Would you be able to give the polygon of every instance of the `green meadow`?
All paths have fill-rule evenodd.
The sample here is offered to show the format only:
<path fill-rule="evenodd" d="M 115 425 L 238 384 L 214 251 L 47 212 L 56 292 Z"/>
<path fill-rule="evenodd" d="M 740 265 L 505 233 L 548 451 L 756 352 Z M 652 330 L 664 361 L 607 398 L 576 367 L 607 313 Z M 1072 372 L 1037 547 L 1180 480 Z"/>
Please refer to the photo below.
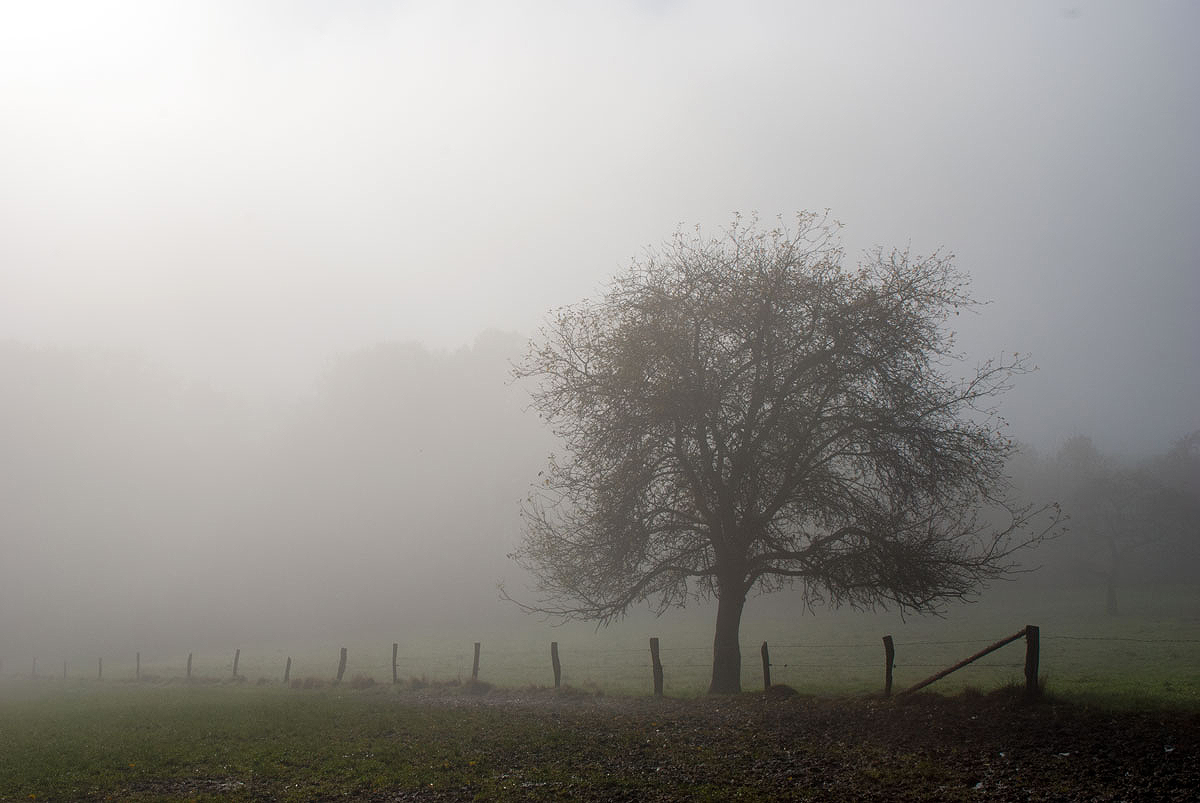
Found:
<path fill-rule="evenodd" d="M 1060 695 L 1094 695 L 1151 705 L 1200 708 L 1200 590 L 1193 586 L 1131 588 L 1124 592 L 1121 616 L 1103 614 L 1094 589 L 1044 591 L 1015 584 L 997 588 L 977 603 L 950 606 L 942 617 L 903 618 L 893 613 L 794 611 L 770 597 L 750 601 L 742 629 L 744 690 L 762 689 L 761 643 L 768 643 L 772 681 L 812 695 L 871 695 L 883 691 L 885 657 L 882 636 L 892 635 L 895 645 L 894 691 L 900 691 L 1032 623 L 1041 631 L 1040 672 L 1045 687 Z M 348 648 L 344 680 L 392 684 L 392 644 L 397 642 L 396 677 L 404 685 L 459 683 L 472 679 L 475 641 L 480 643 L 479 680 L 504 688 L 552 686 L 550 642 L 558 642 L 563 684 L 591 692 L 638 696 L 652 693 L 649 637 L 659 638 L 667 696 L 694 697 L 705 693 L 711 667 L 711 611 L 703 609 L 671 613 L 661 618 L 637 615 L 604 630 L 583 623 L 557 626 L 518 618 L 460 632 L 350 633 L 340 638 L 197 648 L 193 654 L 192 679 L 201 684 L 231 681 L 235 649 L 239 649 L 238 682 L 267 687 L 282 685 L 287 660 L 291 657 L 290 682 L 317 685 L 331 681 L 337 673 L 340 647 Z M 936 683 L 930 690 L 953 694 L 965 688 L 989 689 L 1024 682 L 1025 643 L 1020 639 Z M 145 683 L 171 684 L 186 679 L 187 651 L 143 649 L 139 675 Z M 65 662 L 49 655 L 37 657 L 39 683 L 95 681 L 97 659 L 77 656 Z M 138 676 L 133 650 L 103 656 L 104 683 L 128 682 Z M 28 678 L 32 656 L 4 656 L 0 678 Z"/>
<path fill-rule="evenodd" d="M 361 635 L 344 645 L 243 646 L 237 680 L 232 677 L 232 652 L 195 654 L 191 682 L 184 680 L 186 655 L 143 653 L 140 682 L 132 660 L 106 660 L 104 680 L 81 671 L 63 678 L 45 658 L 35 678 L 6 660 L 0 682 L 0 800 L 149 800 L 328 799 L 518 799 L 561 796 L 600 799 L 649 793 L 720 800 L 732 791 L 711 781 L 727 747 L 700 739 L 685 757 L 671 738 L 647 739 L 660 720 L 713 714 L 703 693 L 708 673 L 704 618 L 690 619 L 644 619 L 607 631 L 567 627 L 492 633 L 481 641 L 479 683 L 470 682 L 474 641 L 427 634 L 407 640 L 397 655 L 398 684 L 391 684 L 391 643 Z M 895 687 L 898 691 L 1030 623 L 1041 627 L 1041 672 L 1046 696 L 1060 706 L 1141 716 L 1158 711 L 1177 717 L 1200 714 L 1200 626 L 1195 588 L 1130 590 L 1121 617 L 1100 614 L 1093 594 L 1057 592 L 1044 597 L 1025 591 L 950 610 L 944 618 L 909 620 L 870 614 L 779 616 L 763 606 L 743 628 L 745 700 L 763 700 L 759 644 L 769 642 L 773 682 L 793 688 L 811 713 L 829 701 L 856 716 L 879 704 L 902 716 L 903 702 L 879 700 L 883 676 L 882 635 L 891 634 L 896 642 Z M 1024 642 L 1018 640 L 929 688 L 941 699 L 980 699 L 1023 683 Z M 766 757 L 750 751 L 728 769 L 748 799 L 768 799 L 779 791 L 754 785 Z M 667 701 L 652 698 L 647 633 L 661 638 Z M 559 641 L 565 689 L 553 691 L 548 646 Z M 928 757 L 891 753 L 904 779 Z M 348 646 L 348 664 L 342 684 L 332 684 L 340 646 Z M 650 764 L 676 767 L 671 783 L 654 775 Z M 621 774 L 625 755 L 641 756 L 628 778 Z M 290 685 L 281 682 L 287 656 L 294 658 Z M 676 768 L 699 757 L 707 771 Z M 604 745 L 597 753 L 595 728 L 602 726 Z"/>

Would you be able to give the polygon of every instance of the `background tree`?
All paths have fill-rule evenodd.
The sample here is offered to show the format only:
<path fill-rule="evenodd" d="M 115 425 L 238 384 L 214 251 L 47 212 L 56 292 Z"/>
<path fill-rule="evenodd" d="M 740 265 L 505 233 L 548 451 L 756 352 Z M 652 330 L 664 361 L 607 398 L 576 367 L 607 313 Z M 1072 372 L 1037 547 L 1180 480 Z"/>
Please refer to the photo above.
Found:
<path fill-rule="evenodd" d="M 1119 613 L 1118 592 L 1123 576 L 1135 571 L 1148 571 L 1158 581 L 1185 566 L 1189 574 L 1195 565 L 1197 541 L 1200 534 L 1200 433 L 1193 433 L 1175 443 L 1166 453 L 1133 464 L 1101 453 L 1086 435 L 1073 436 L 1064 443 L 1053 460 L 1052 490 L 1061 498 L 1072 519 L 1071 559 L 1081 570 L 1102 581 L 1105 591 L 1105 612 L 1113 616 Z"/>
<path fill-rule="evenodd" d="M 932 610 L 947 599 L 967 596 L 983 582 L 1012 568 L 1011 551 L 1043 536 L 1029 528 L 1031 510 L 1008 503 L 1002 466 L 1011 448 L 989 404 L 1023 364 L 1018 357 L 984 364 L 963 381 L 950 378 L 954 338 L 945 321 L 973 303 L 947 254 L 915 259 L 905 252 L 876 252 L 856 269 L 846 269 L 833 225 L 821 216 L 803 213 L 791 228 L 765 229 L 738 221 L 718 240 L 682 232 L 617 278 L 601 300 L 562 309 L 515 372 L 541 381 L 533 399 L 565 444 L 566 456 L 552 461 L 525 507 L 525 537 L 514 558 L 536 575 L 538 600 L 522 607 L 560 617 L 612 622 L 639 601 L 649 601 L 659 612 L 696 598 L 717 597 L 711 693 L 740 691 L 739 623 L 748 593 L 799 583 L 805 604 L 896 605 L 911 612 Z"/>

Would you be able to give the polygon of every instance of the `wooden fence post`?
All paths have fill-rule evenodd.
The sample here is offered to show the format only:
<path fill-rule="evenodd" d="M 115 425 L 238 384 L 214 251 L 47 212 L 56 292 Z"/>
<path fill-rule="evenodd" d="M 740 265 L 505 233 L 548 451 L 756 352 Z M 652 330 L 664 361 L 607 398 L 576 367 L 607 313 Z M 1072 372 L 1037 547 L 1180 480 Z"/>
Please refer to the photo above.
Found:
<path fill-rule="evenodd" d="M 289 655 L 286 660 L 284 677 L 283 681 L 285 685 L 289 685 L 290 675 L 290 671 L 292 663 L 292 659 Z"/>
<path fill-rule="evenodd" d="M 561 680 L 561 667 L 558 649 L 558 642 L 551 642 L 551 656 L 554 679 L 554 686 L 557 690 L 560 686 Z"/>
<path fill-rule="evenodd" d="M 186 675 L 186 679 L 190 681 L 192 673 L 193 653 L 189 652 L 187 662 Z"/>
<path fill-rule="evenodd" d="M 663 696 L 663 667 L 660 658 L 660 650 L 659 639 L 653 636 L 650 640 L 650 649 L 651 653 L 654 691 L 655 696 Z"/>
<path fill-rule="evenodd" d="M 480 642 L 474 642 L 474 653 L 472 671 L 472 681 L 476 681 L 478 678 L 480 658 L 480 650 L 481 646 Z"/>
<path fill-rule="evenodd" d="M 343 647 L 340 650 L 340 656 L 336 682 L 339 683 L 342 681 L 347 662 L 347 648 Z"/>
<path fill-rule="evenodd" d="M 102 656 L 98 660 L 98 674 L 97 676 L 98 680 L 102 680 Z"/>
<path fill-rule="evenodd" d="M 1032 625 L 1027 625 L 1025 630 L 1026 642 L 1027 646 L 1025 663 L 1026 695 L 1030 698 L 1035 698 L 1039 696 L 1038 678 L 1040 655 L 1040 627 Z"/>
<path fill-rule="evenodd" d="M 770 664 L 768 644 L 765 640 L 761 647 L 761 656 L 762 660 L 764 691 L 769 690 L 772 684 L 771 681 Z"/>
<path fill-rule="evenodd" d="M 885 652 L 885 684 L 884 697 L 890 697 L 892 693 L 894 660 L 895 656 L 894 643 L 891 635 L 884 635 L 883 641 Z"/>
<path fill-rule="evenodd" d="M 140 680 L 140 651 L 136 653 L 135 674 L 135 680 Z"/>
<path fill-rule="evenodd" d="M 397 664 L 398 643 L 393 643 L 392 648 L 392 682 L 394 686 L 398 683 Z"/>
<path fill-rule="evenodd" d="M 238 674 L 238 668 L 240 657 L 240 648 L 235 648 L 235 656 L 233 664 L 233 678 L 237 680 Z"/>

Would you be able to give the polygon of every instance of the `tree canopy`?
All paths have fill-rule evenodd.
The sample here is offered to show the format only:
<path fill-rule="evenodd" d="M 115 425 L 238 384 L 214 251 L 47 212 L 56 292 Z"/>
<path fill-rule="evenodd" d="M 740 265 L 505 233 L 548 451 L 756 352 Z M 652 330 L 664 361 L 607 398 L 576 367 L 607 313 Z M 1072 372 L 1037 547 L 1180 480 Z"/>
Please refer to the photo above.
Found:
<path fill-rule="evenodd" d="M 516 371 L 539 381 L 533 399 L 565 445 L 565 455 L 554 457 L 525 505 L 525 537 L 514 558 L 537 576 L 539 599 L 525 607 L 561 617 L 609 622 L 645 600 L 661 611 L 697 598 L 718 598 L 711 692 L 740 689 L 739 623 L 747 594 L 798 584 L 805 604 L 894 605 L 912 611 L 930 610 L 1011 569 L 1013 550 L 1044 535 L 1030 527 L 1032 511 L 1007 500 L 1003 465 L 1012 448 L 991 403 L 1026 366 L 1017 355 L 982 364 L 960 380 L 950 372 L 958 364 L 947 320 L 975 304 L 948 254 L 915 257 L 904 251 L 874 251 L 856 268 L 846 268 L 835 225 L 819 214 L 801 213 L 791 224 L 768 228 L 738 219 L 718 238 L 683 230 L 614 279 L 603 297 L 558 310 Z"/>

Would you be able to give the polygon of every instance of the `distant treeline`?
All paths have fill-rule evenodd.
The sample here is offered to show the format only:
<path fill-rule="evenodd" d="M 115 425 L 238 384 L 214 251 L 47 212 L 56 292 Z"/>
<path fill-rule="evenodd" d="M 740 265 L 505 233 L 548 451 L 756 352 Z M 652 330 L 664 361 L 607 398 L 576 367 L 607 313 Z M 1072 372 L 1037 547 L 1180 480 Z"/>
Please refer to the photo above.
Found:
<path fill-rule="evenodd" d="M 361 628 L 470 623 L 497 604 L 496 581 L 518 590 L 523 579 L 507 557 L 520 533 L 519 506 L 556 441 L 529 409 L 527 389 L 511 381 L 510 362 L 526 348 L 522 335 L 489 333 L 457 352 L 433 352 L 413 344 L 387 344 L 344 355 L 332 363 L 307 395 L 280 405 L 251 404 L 235 394 L 188 383 L 135 357 L 0 343 L 0 455 L 0 536 L 0 639 L 23 648 L 75 642 L 82 649 L 142 644 L 186 631 L 190 638 L 262 638 Z M 1067 534 L 1027 555 L 1026 564 L 1043 566 L 1029 582 L 1096 586 L 1097 605 L 1119 610 L 1122 583 L 1194 582 L 1200 563 L 1200 435 L 1192 433 L 1166 452 L 1137 462 L 1102 454 L 1086 437 L 1075 437 L 1050 454 L 1027 447 L 1009 467 L 1016 486 L 1033 501 L 1060 500 L 1071 518 Z"/>
<path fill-rule="evenodd" d="M 387 344 L 345 355 L 332 363 L 305 397 L 273 406 L 254 405 L 235 395 L 188 383 L 131 356 L 38 348 L 0 342 L 0 455 L 0 527 L 5 551 L 0 566 L 0 637 L 16 642 L 45 643 L 103 634 L 104 645 L 182 632 L 226 637 L 240 631 L 284 633 L 421 621 L 455 621 L 496 603 L 496 581 L 518 579 L 506 559 L 519 532 L 519 504 L 553 444 L 535 414 L 526 412 L 527 392 L 509 380 L 510 360 L 526 346 L 521 336 L 490 332 L 458 352 L 433 352 L 412 344 Z"/>
<path fill-rule="evenodd" d="M 1039 567 L 1034 581 L 1067 586 L 1095 585 L 1098 605 L 1114 615 L 1120 612 L 1120 589 L 1128 584 L 1195 583 L 1200 573 L 1200 431 L 1180 437 L 1166 452 L 1141 459 L 1127 459 L 1101 452 L 1089 437 L 1080 434 L 1069 439 L 1056 451 L 1047 455 L 1027 446 L 1009 467 L 1016 485 L 1031 498 L 1059 500 L 1069 517 L 1066 533 L 1027 556 L 1026 564 Z"/>

